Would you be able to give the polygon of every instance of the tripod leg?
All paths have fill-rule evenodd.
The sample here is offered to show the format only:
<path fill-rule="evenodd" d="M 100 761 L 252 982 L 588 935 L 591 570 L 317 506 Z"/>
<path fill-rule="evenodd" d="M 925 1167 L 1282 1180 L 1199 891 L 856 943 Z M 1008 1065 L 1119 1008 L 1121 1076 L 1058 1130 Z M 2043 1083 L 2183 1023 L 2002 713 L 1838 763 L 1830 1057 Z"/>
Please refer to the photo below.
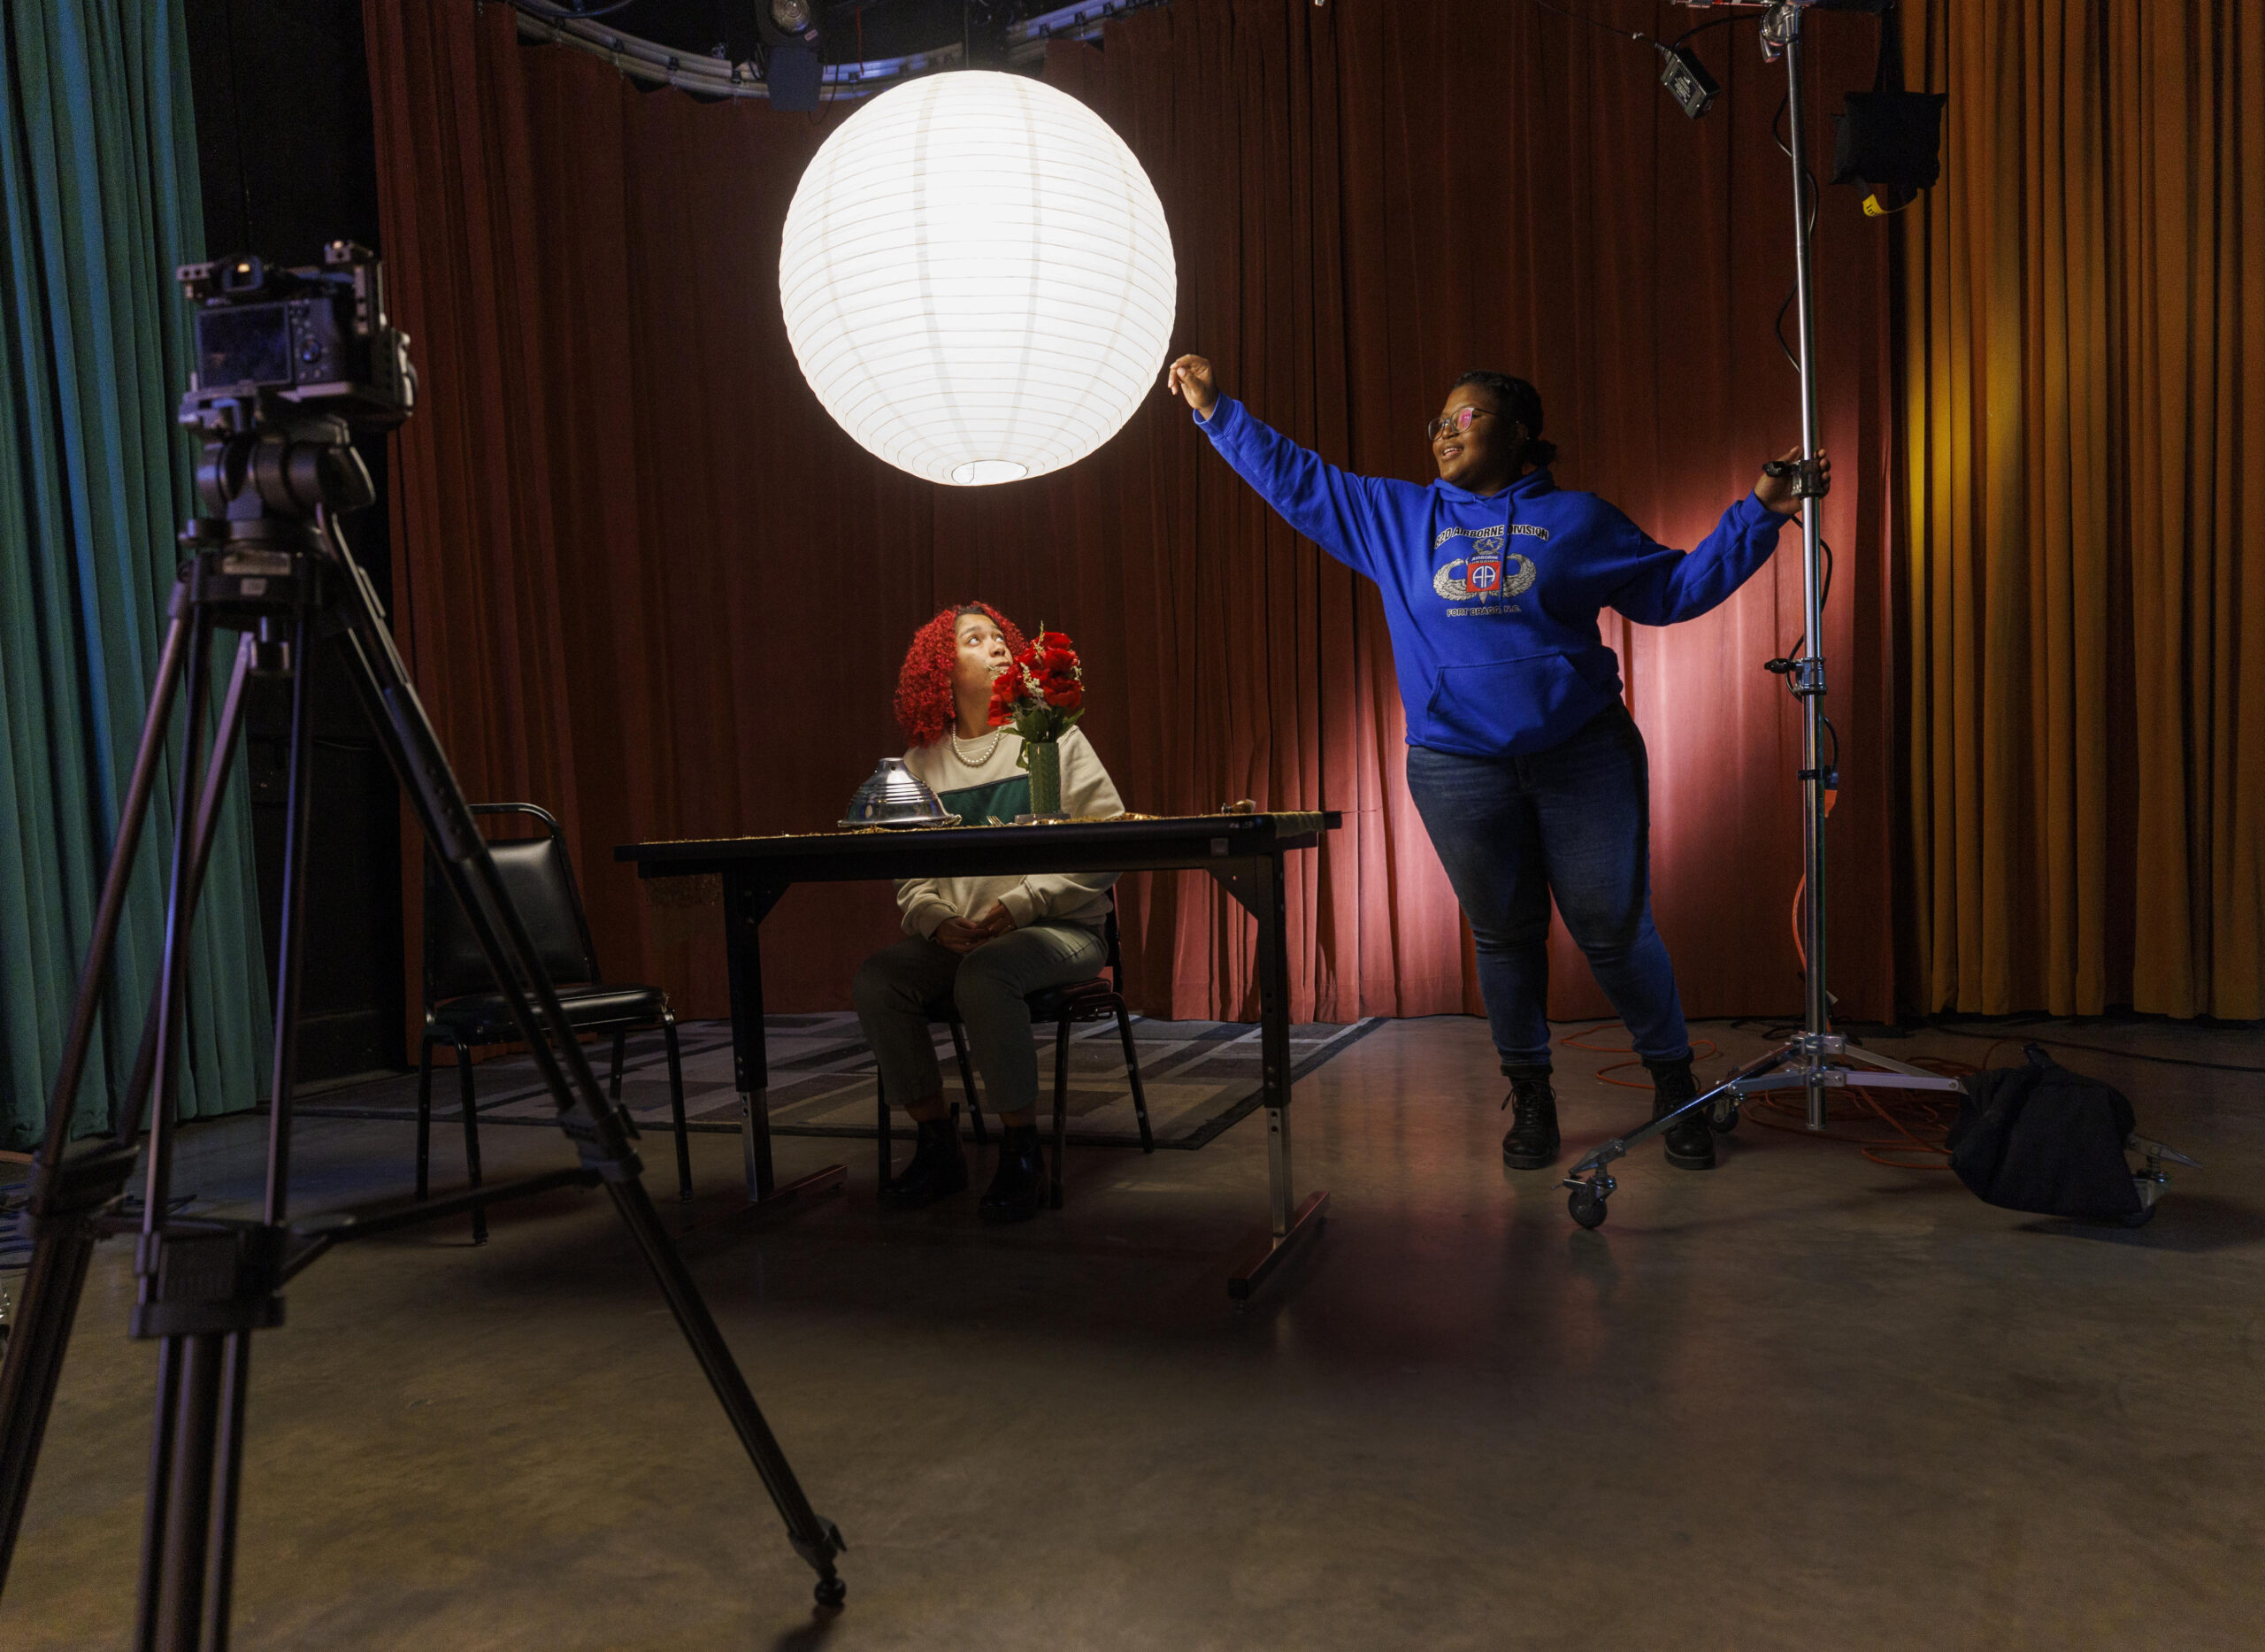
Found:
<path fill-rule="evenodd" d="M 194 822 L 198 817 L 206 772 L 199 748 L 209 694 L 209 672 L 206 668 L 212 624 L 200 615 L 193 625 L 188 669 L 189 682 L 175 821 L 176 831 L 170 860 L 164 949 L 152 1018 L 156 1032 L 152 1076 L 147 1093 L 150 1102 L 142 1225 L 145 1237 L 162 1225 L 169 1196 L 173 1116 L 178 1107 L 179 1063 L 186 1004 L 189 944 L 193 918 Z M 120 1119 L 121 1133 L 135 1121 Z M 225 773 L 215 773 L 215 781 L 225 782 Z"/>
<path fill-rule="evenodd" d="M 225 1652 L 229 1633 L 232 1602 L 233 1561 L 240 1496 L 245 1402 L 249 1386 L 250 1332 L 240 1331 L 226 1334 L 223 1342 L 221 1383 L 218 1410 L 220 1431 L 208 1542 L 210 1562 L 206 1588 L 203 1648 L 208 1652 Z"/>
<path fill-rule="evenodd" d="M 136 1652 L 157 1645 L 159 1604 L 157 1592 L 146 1582 L 157 1571 L 165 1547 L 172 1475 L 175 1453 L 177 1416 L 184 1350 L 170 1337 L 160 1343 L 149 1476 L 144 1511 L 142 1570 L 144 1583 L 137 1602 Z"/>
<path fill-rule="evenodd" d="M 816 1514 L 746 1382 L 744 1377 L 675 1247 L 670 1241 L 644 1185 L 634 1175 L 606 1182 L 618 1210 L 652 1269 L 672 1312 L 786 1525 L 791 1547 L 820 1574 L 816 1592 L 821 1604 L 840 1605 L 847 1589 L 836 1574 L 833 1558 L 848 1547 L 833 1523 Z"/>
<path fill-rule="evenodd" d="M 659 1221 L 618 1111 L 606 1100 L 496 870 L 388 634 L 379 621 L 376 600 L 346 543 L 326 517 L 325 532 L 342 570 L 350 580 L 341 649 L 380 740 L 508 1003 L 539 1072 L 558 1105 L 560 1121 L 586 1164 L 600 1174 L 787 1528 L 790 1544 L 819 1575 L 816 1592 L 824 1604 L 839 1604 L 846 1591 L 833 1562 L 844 1547 L 839 1530 L 814 1512 L 681 1258 Z"/>
<path fill-rule="evenodd" d="M 177 585 L 140 745 L 119 821 L 97 910 L 96 919 L 50 1102 L 43 1159 L 50 1164 L 60 1160 L 68 1141 L 68 1130 L 102 999 L 125 900 L 159 763 L 165 752 L 166 730 L 181 674 L 190 626 L 185 614 L 183 588 Z"/>
<path fill-rule="evenodd" d="M 133 1133 L 72 1154 L 69 1133 L 97 1016 L 105 998 L 114 947 L 187 655 L 189 630 L 183 585 L 177 582 L 134 767 L 119 811 L 89 943 L 49 1104 L 46 1132 L 33 1179 L 30 1204 L 34 1250 L 0 1371 L 0 1587 L 4 1585 L 73 1325 L 97 1237 L 89 1218 L 122 1187 L 135 1159 Z"/>
<path fill-rule="evenodd" d="M 242 729 L 246 688 L 257 657 L 255 639 L 248 634 L 240 639 L 237 657 L 216 732 L 208 772 L 224 779 L 231 768 Z M 226 795 L 225 783 L 205 788 L 191 834 L 188 900 L 192 910 L 199 899 L 217 830 L 218 815 Z M 125 1110 L 138 1122 L 154 1076 L 159 1026 L 153 990 L 152 1003 L 145 1018 L 134 1066 L 127 1088 Z"/>
<path fill-rule="evenodd" d="M 312 757 L 313 611 L 302 608 L 293 624 L 288 664 L 292 683 L 290 738 L 274 1012 L 269 1145 L 263 1221 L 278 1225 L 286 1219 L 305 906 L 304 877 L 309 832 Z M 199 820 L 199 875 L 210 847 L 210 822 Z M 256 644 L 249 634 L 242 641 L 238 681 Z M 230 704 L 224 713 L 224 728 L 239 713 L 233 688 Z M 216 801 L 221 788 L 217 783 L 207 790 Z M 226 772 L 216 755 L 215 776 Z M 227 728 L 228 744 L 234 745 L 234 729 Z"/>
<path fill-rule="evenodd" d="M 192 624 L 188 665 L 189 681 L 162 958 L 154 1017 L 157 1034 L 152 1074 L 137 1295 L 145 1299 L 155 1294 L 157 1282 L 150 1275 L 169 1200 L 171 1160 L 192 909 L 189 902 L 194 831 L 201 795 L 200 738 L 209 689 L 208 656 L 212 625 L 201 612 Z M 192 1597 L 202 1593 L 211 1439 L 184 1440 L 183 1424 L 202 1414 L 199 1363 L 193 1351 L 195 1339 L 167 1339 L 171 1393 L 162 1379 L 155 1431 L 162 1448 L 152 1454 L 138 1610 L 149 1648 L 166 1642 L 168 1607 L 180 1603 L 180 1578 L 186 1549 L 195 1558 Z M 183 1487 L 184 1456 L 194 1485 Z M 184 1531 L 183 1509 L 194 1510 Z M 196 1460 L 201 1453 L 205 1463 L 199 1475 Z"/>
<path fill-rule="evenodd" d="M 203 1623 L 224 1357 L 225 1335 L 205 1332 L 166 1339 L 180 1345 L 176 1356 L 180 1375 L 172 1429 L 172 1453 L 156 1578 L 144 1577 L 145 1602 L 153 1585 L 157 1601 L 156 1633 L 151 1652 L 196 1652 Z"/>

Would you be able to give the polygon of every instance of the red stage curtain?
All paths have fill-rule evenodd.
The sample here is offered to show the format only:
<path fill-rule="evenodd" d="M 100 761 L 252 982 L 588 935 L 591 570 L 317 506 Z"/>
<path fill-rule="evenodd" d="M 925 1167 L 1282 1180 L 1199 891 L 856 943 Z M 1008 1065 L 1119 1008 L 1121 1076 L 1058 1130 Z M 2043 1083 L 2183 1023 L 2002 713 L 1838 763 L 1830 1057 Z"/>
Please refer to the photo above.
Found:
<path fill-rule="evenodd" d="M 644 90 L 587 54 L 519 44 L 506 7 L 403 0 L 366 9 L 394 311 L 414 337 L 424 396 L 397 455 L 396 626 L 469 792 L 541 801 L 567 822 L 603 955 L 615 974 L 664 981 L 689 1014 L 721 1012 L 724 970 L 715 937 L 672 938 L 610 855 L 629 840 L 822 827 L 897 736 L 887 707 L 902 643 L 935 606 L 974 594 L 1078 639 L 1094 689 L 1087 729 L 1132 808 L 1174 813 L 1250 795 L 1272 807 L 1343 809 L 1347 826 L 1292 879 L 1295 1013 L 1324 1018 L 1477 1010 L 1468 938 L 1403 787 L 1402 722 L 1377 595 L 1272 518 L 1162 393 L 1096 457 L 1038 482 L 964 491 L 932 488 L 874 461 L 826 419 L 785 342 L 774 283 L 780 224 L 802 165 L 835 120 Z M 1783 85 L 1744 24 L 1701 37 L 1727 94 L 1706 123 L 1690 124 L 1656 87 L 1651 52 L 1531 6 L 1393 6 L 1381 0 L 1181 0 L 1110 26 L 1105 47 L 1056 45 L 1048 73 L 1108 118 L 1148 167 L 1171 222 L 1182 280 L 1176 348 L 1203 350 L 1253 411 L 1334 459 L 1375 474 L 1428 475 L 1420 426 L 1464 367 L 1517 371 L 1542 388 L 1564 484 L 1602 492 L 1663 540 L 1689 545 L 1797 434 L 1795 381 L 1770 331 L 1791 280 L 1791 180 L 1770 131 Z M 1656 905 L 1693 1014 L 1784 1012 L 1799 1002 L 1788 914 L 1799 871 L 1798 718 L 1762 664 L 1799 632 L 1799 561 L 1785 552 L 1722 611 L 1666 633 L 1607 620 L 1652 748 Z M 1829 632 L 1845 793 L 1834 820 L 1835 986 L 1845 1014 L 1890 1014 L 1888 642 L 1882 592 L 1890 439 L 1885 232 L 1827 190 L 1817 227 L 1827 440 L 1839 471 L 1826 528 L 1839 554 Z M 1135 999 L 1151 1014 L 1255 1014 L 1248 922 L 1200 876 L 1128 880 L 1122 904 Z M 771 999 L 779 1009 L 841 1008 L 853 964 L 892 931 L 885 889 L 799 889 L 772 920 Z M 1877 25 L 1837 14 L 1813 21 L 1816 137 L 1844 88 L 1869 83 Z M 1561 934 L 1556 1012 L 1601 1014 L 1602 1001 Z"/>

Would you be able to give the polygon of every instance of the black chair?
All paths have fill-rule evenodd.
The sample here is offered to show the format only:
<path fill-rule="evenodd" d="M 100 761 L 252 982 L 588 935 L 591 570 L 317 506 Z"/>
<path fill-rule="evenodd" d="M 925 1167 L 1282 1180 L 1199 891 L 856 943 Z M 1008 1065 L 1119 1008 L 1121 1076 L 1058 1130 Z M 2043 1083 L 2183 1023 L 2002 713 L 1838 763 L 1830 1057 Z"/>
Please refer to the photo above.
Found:
<path fill-rule="evenodd" d="M 676 1021 L 663 988 L 603 982 L 560 827 L 549 812 L 526 803 L 472 805 L 473 815 L 526 816 L 543 826 L 542 837 L 488 841 L 497 872 L 572 1025 L 578 1032 L 612 1033 L 610 1096 L 618 1102 L 626 1039 L 633 1032 L 660 1028 L 665 1041 L 680 1198 L 691 1198 L 691 1179 Z M 471 1048 L 518 1040 L 522 1035 L 456 899 L 427 855 L 423 900 L 425 1024 L 420 1044 L 415 1197 L 427 1197 L 434 1049 L 439 1043 L 453 1045 L 458 1071 L 469 1184 L 476 1189 L 481 1182 Z M 473 1242 L 487 1240 L 484 1208 L 473 1208 Z"/>
<path fill-rule="evenodd" d="M 1033 1024 L 1056 1026 L 1056 1069 L 1053 1096 L 1052 1209 L 1063 1207 L 1069 1059 L 1068 1034 L 1071 1025 L 1115 1018 L 1121 1035 L 1143 1153 L 1153 1152 L 1155 1145 L 1126 1002 L 1122 995 L 1119 934 L 1113 894 L 1103 929 L 1107 976 L 1041 988 L 1026 995 Z M 930 1006 L 930 1023 L 949 1025 L 964 1092 L 979 1145 L 987 1144 L 987 1134 L 961 1022 L 950 1000 Z M 888 1103 L 876 1074 L 879 1173 L 883 1185 L 893 1178 L 893 1156 Z"/>

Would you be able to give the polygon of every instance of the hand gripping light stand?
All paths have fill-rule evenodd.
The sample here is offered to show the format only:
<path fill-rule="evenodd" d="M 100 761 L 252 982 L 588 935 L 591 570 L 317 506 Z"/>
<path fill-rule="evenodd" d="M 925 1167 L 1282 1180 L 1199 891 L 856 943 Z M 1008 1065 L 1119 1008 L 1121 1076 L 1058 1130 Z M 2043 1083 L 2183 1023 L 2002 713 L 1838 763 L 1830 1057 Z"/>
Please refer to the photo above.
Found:
<path fill-rule="evenodd" d="M 1827 965 L 1826 803 L 1838 778 L 1826 765 L 1823 701 L 1826 692 L 1823 651 L 1820 508 L 1823 495 L 1810 240 L 1811 182 L 1803 134 L 1802 14 L 1818 0 L 1777 0 L 1761 20 L 1764 56 L 1786 65 L 1793 188 L 1802 453 L 1795 492 L 1808 502 L 1802 512 L 1803 645 L 1789 672 L 1789 688 L 1801 705 L 1803 725 L 1800 778 L 1806 879 L 1804 1008 L 1802 1031 L 1686 1104 L 1627 1135 L 1604 1142 L 1578 1162 L 1567 1179 L 1569 1212 L 1582 1227 L 1597 1228 L 1606 1218 L 1606 1202 L 1616 1185 L 1608 1167 L 1637 1145 L 1665 1133 L 1688 1114 L 1704 1108 L 1717 1131 L 1734 1128 L 1740 1102 L 1749 1095 L 1798 1088 L 1805 1092 L 1807 1128 L 1822 1132 L 1832 1093 L 1853 1087 L 1955 1092 L 1957 1081 L 1856 1047 L 1831 1029 Z"/>
<path fill-rule="evenodd" d="M 206 515 L 191 523 L 138 756 L 120 818 L 31 1187 L 32 1250 L 22 1313 L 0 1369 L 0 1582 L 4 1580 L 93 1249 L 103 1233 L 136 1232 L 137 1298 L 130 1333 L 162 1341 L 134 1643 L 143 1652 L 217 1652 L 226 1644 L 251 1333 L 282 1322 L 282 1285 L 334 1244 L 566 1186 L 605 1187 L 787 1525 L 790 1545 L 817 1572 L 820 1603 L 841 1603 L 839 1530 L 814 1512 L 646 1190 L 624 1118 L 598 1086 L 413 690 L 375 595 L 334 519 L 374 496 L 345 421 L 272 396 L 190 391 L 182 415 L 207 433 L 197 488 Z M 310 651 L 319 642 L 337 651 L 418 817 L 434 859 L 467 917 L 579 1155 L 579 1166 L 372 1215 L 287 1219 L 297 983 L 303 934 L 311 728 Z M 257 673 L 288 679 L 293 703 L 270 1133 L 263 1214 L 258 1221 L 175 1217 L 168 1209 L 191 921 L 242 721 L 246 684 Z M 168 736 L 173 699 L 187 686 L 162 969 L 135 1072 L 110 1134 L 73 1147 L 69 1130 L 98 1014 L 110 1001 L 111 957 L 127 885 Z M 208 762 L 199 763 L 214 635 L 222 629 L 242 634 Z M 120 1213 L 146 1110 L 150 1133 L 139 1219 Z"/>

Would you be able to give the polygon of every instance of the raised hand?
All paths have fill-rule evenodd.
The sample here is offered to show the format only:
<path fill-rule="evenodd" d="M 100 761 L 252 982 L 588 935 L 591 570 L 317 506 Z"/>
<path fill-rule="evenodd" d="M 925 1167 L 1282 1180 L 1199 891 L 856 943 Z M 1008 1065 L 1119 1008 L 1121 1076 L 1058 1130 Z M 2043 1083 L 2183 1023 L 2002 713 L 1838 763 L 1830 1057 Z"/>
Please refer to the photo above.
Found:
<path fill-rule="evenodd" d="M 1217 392 L 1212 366 L 1209 360 L 1198 355 L 1189 354 L 1179 357 L 1168 367 L 1166 383 L 1167 392 L 1179 394 L 1199 415 L 1208 418 L 1217 399 Z"/>

